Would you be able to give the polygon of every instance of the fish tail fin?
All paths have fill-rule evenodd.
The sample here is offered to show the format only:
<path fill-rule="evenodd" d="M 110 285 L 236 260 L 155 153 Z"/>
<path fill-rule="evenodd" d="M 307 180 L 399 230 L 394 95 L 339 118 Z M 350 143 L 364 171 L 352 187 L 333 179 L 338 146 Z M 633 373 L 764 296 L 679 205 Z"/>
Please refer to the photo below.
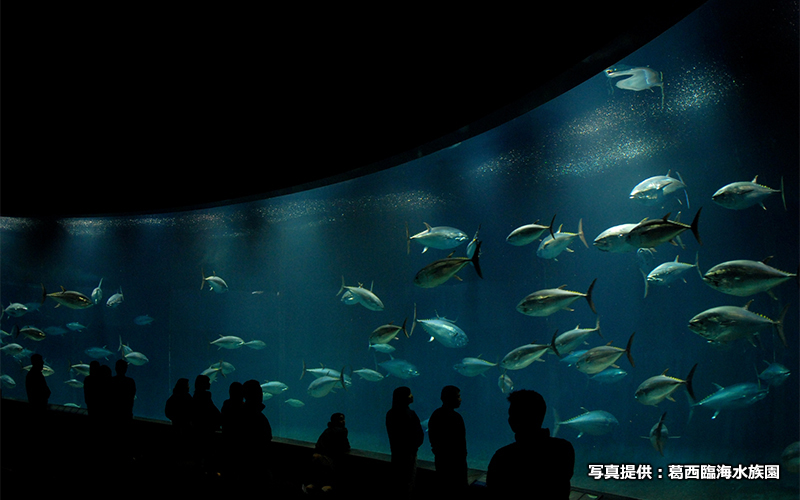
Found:
<path fill-rule="evenodd" d="M 306 365 L 304 359 L 302 362 L 303 369 L 302 367 L 302 372 L 300 378 L 301 379 L 302 379 L 306 372 Z"/>
<path fill-rule="evenodd" d="M 40 305 L 43 305 L 47 296 L 46 289 L 42 282 L 41 286 L 42 290 L 42 295 Z"/>
<path fill-rule="evenodd" d="M 557 214 L 554 214 L 554 215 L 548 228 L 551 236 L 554 240 L 555 238 L 553 228 L 554 222 Z"/>
<path fill-rule="evenodd" d="M 625 350 L 627 357 L 632 367 L 636 367 L 632 356 L 631 349 L 633 339 L 635 335 L 634 331 L 630 337 Z"/>
<path fill-rule="evenodd" d="M 646 298 L 648 294 L 649 290 L 649 284 L 647 279 L 647 275 L 641 268 L 639 269 L 643 277 L 644 281 L 644 286 L 645 288 L 643 297 Z"/>
<path fill-rule="evenodd" d="M 780 188 L 783 204 L 785 211 L 787 211 L 787 207 L 785 197 L 784 183 L 784 179 L 782 175 L 781 178 L 781 183 Z"/>
<path fill-rule="evenodd" d="M 345 287 L 345 280 L 343 275 L 342 278 L 342 284 L 336 295 L 337 297 L 340 293 L 341 294 Z"/>
<path fill-rule="evenodd" d="M 202 290 L 204 288 L 205 280 L 206 282 L 205 277 L 204 270 L 205 269 L 201 268 L 201 285 L 200 289 Z"/>
<path fill-rule="evenodd" d="M 560 355 L 556 346 L 556 338 L 558 333 L 558 329 L 556 329 L 553 335 L 551 340 L 550 347 L 556 355 L 557 357 L 561 358 L 561 355 Z"/>
<path fill-rule="evenodd" d="M 475 252 L 471 260 L 471 261 L 476 272 L 481 279 L 483 278 L 481 269 L 479 264 L 479 260 L 482 242 L 482 241 L 478 240 L 476 244 Z"/>
<path fill-rule="evenodd" d="M 587 292 L 585 297 L 592 311 L 596 314 L 597 314 L 597 312 L 594 304 L 592 298 L 592 294 L 596 281 L 596 277 L 591 284 Z"/>
<path fill-rule="evenodd" d="M 786 304 L 783 308 L 780 315 L 778 320 L 774 324 L 781 340 L 784 346 L 788 348 L 788 345 L 785 336 L 784 329 L 783 325 L 785 316 L 789 307 L 789 304 Z"/>
<path fill-rule="evenodd" d="M 693 220 L 690 227 L 693 234 L 700 245 L 703 245 L 699 234 L 699 217 L 703 207 L 700 207 Z"/>
<path fill-rule="evenodd" d="M 586 248 L 590 248 L 586 240 L 585 235 L 583 230 L 582 219 L 582 217 L 579 221 L 578 235 L 583 244 L 584 244 Z"/>
<path fill-rule="evenodd" d="M 340 380 L 342 387 L 345 391 L 347 391 L 344 377 L 344 373 L 346 366 L 343 366 L 343 367 L 340 372 Z"/>
<path fill-rule="evenodd" d="M 413 333 L 416 323 L 417 314 L 417 310 L 416 303 L 414 305 L 414 310 L 412 324 L 411 331 L 408 335 L 409 339 Z"/>
<path fill-rule="evenodd" d="M 407 320 L 407 316 L 404 320 L 404 321 L 401 328 L 404 333 L 406 337 L 406 338 L 410 338 L 410 334 L 408 332 L 406 328 Z"/>
<path fill-rule="evenodd" d="M 692 401 L 696 402 L 696 398 L 694 394 L 692 383 L 693 378 L 694 374 L 697 364 L 695 364 L 690 371 L 686 379 L 686 385 L 687 391 L 692 400 Z M 663 416 L 662 419 L 663 421 Z"/>

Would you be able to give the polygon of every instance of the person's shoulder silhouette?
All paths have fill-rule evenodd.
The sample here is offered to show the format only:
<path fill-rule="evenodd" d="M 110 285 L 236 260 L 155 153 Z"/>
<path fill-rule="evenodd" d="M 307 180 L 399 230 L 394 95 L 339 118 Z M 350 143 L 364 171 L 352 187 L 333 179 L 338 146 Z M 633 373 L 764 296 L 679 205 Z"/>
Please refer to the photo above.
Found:
<path fill-rule="evenodd" d="M 31 367 L 26 376 L 25 384 L 28 401 L 30 408 L 34 411 L 41 412 L 47 409 L 48 404 L 51 393 L 46 381 L 43 373 L 44 363 L 43 357 L 39 353 L 34 353 L 31 357 Z"/>
<path fill-rule="evenodd" d="M 192 397 L 190 393 L 189 380 L 186 378 L 179 378 L 173 389 L 173 393 L 168 399 L 165 406 L 165 416 L 171 421 L 173 426 L 184 428 L 189 427 L 191 423 L 192 407 Z"/>
<path fill-rule="evenodd" d="M 542 493 L 544 498 L 559 498 L 568 499 L 570 494 L 570 481 L 574 471 L 575 453 L 571 443 L 563 439 L 551 437 L 548 429 L 542 427 L 547 405 L 543 398 L 538 392 L 530 390 L 513 391 L 509 396 L 508 422 L 515 435 L 515 442 L 505 446 L 496 451 L 489 464 L 486 481 L 487 487 L 493 498 L 514 498 L 533 488 Z"/>

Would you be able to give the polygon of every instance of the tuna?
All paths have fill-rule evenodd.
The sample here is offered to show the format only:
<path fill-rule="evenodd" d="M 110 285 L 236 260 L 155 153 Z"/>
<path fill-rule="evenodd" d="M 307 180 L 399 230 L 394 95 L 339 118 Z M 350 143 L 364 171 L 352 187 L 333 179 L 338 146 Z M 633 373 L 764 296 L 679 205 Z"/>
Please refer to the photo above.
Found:
<path fill-rule="evenodd" d="M 224 293 L 228 291 L 228 285 L 225 280 L 220 277 L 216 276 L 215 272 L 212 272 L 212 276 L 205 277 L 204 271 L 201 270 L 202 279 L 201 286 L 201 290 L 203 289 L 205 284 L 207 283 L 212 291 L 216 293 Z"/>
<path fill-rule="evenodd" d="M 724 262 L 716 265 L 707 271 L 703 276 L 703 281 L 709 286 L 720 292 L 737 296 L 749 296 L 761 292 L 771 293 L 772 288 L 793 278 L 800 283 L 797 273 L 790 273 L 778 270 L 767 264 L 772 257 L 767 257 L 761 262 L 749 260 L 736 260 Z"/>
<path fill-rule="evenodd" d="M 538 248 L 536 253 L 538 257 L 546 259 L 554 259 L 564 251 L 573 252 L 568 246 L 577 238 L 588 248 L 582 224 L 582 219 L 579 219 L 578 233 L 572 233 L 562 232 L 561 227 L 554 235 L 552 233 L 543 239 Z"/>
<path fill-rule="evenodd" d="M 580 325 L 577 325 L 576 328 L 566 332 L 558 336 L 555 341 L 555 345 L 560 356 L 564 356 L 570 353 L 577 347 L 585 342 L 586 337 L 595 332 L 602 338 L 602 334 L 600 330 L 600 320 L 598 316 L 595 328 L 587 329 L 580 329 Z"/>
<path fill-rule="evenodd" d="M 593 245 L 602 251 L 614 253 L 629 252 L 634 251 L 638 248 L 629 243 L 627 239 L 627 234 L 638 224 L 630 223 L 614 226 L 605 230 L 598 235 L 593 242 Z"/>
<path fill-rule="evenodd" d="M 492 363 L 482 359 L 480 357 L 476 358 L 472 357 L 465 357 L 458 363 L 454 367 L 455 370 L 462 375 L 470 377 L 481 375 L 493 367 L 497 366 L 497 363 Z"/>
<path fill-rule="evenodd" d="M 554 215 L 549 226 L 538 225 L 538 220 L 534 223 L 521 226 L 512 231 L 506 238 L 507 243 L 516 246 L 523 246 L 531 243 L 541 237 L 541 236 L 545 231 L 549 231 L 551 237 L 555 238 L 553 230 L 553 224 L 556 216 Z"/>
<path fill-rule="evenodd" d="M 692 399 L 695 399 L 692 384 L 692 380 L 697 364 L 695 364 L 690 371 L 685 381 L 674 377 L 666 376 L 667 369 L 660 375 L 649 378 L 640 384 L 636 391 L 634 396 L 636 400 L 645 405 L 651 405 L 655 406 L 665 399 L 675 402 L 671 395 L 681 386 L 685 386 Z"/>
<path fill-rule="evenodd" d="M 499 365 L 504 370 L 517 370 L 525 368 L 538 359 L 548 350 L 552 350 L 558 355 L 557 349 L 555 345 L 555 341 L 557 333 L 557 330 L 553 336 L 550 344 L 527 344 L 516 348 L 509 352 L 501 361 Z"/>
<path fill-rule="evenodd" d="M 656 176 L 648 178 L 636 185 L 629 195 L 630 199 L 647 206 L 659 206 L 663 205 L 667 198 L 671 197 L 681 190 L 686 194 L 687 208 L 690 208 L 686 187 L 679 173 L 675 172 L 680 180 L 670 177 L 671 170 L 665 176 Z"/>
<path fill-rule="evenodd" d="M 432 288 L 441 285 L 453 277 L 459 280 L 461 280 L 456 274 L 465 266 L 471 262 L 478 276 L 482 279 L 482 272 L 479 264 L 480 250 L 482 242 L 478 241 L 476 245 L 475 253 L 471 258 L 463 257 L 452 257 L 452 252 L 447 258 L 438 260 L 422 268 L 416 275 L 414 279 L 414 284 L 422 288 Z"/>
<path fill-rule="evenodd" d="M 102 277 L 97 287 L 93 289 L 92 293 L 91 294 L 91 298 L 92 302 L 96 305 L 97 304 L 102 300 L 103 294 L 101 287 L 102 285 L 103 279 Z"/>
<path fill-rule="evenodd" d="M 745 408 L 765 398 L 769 391 L 769 387 L 765 388 L 761 387 L 760 383 L 745 382 L 732 385 L 727 387 L 723 387 L 715 383 L 717 391 L 692 405 L 692 409 L 690 412 L 690 418 L 695 407 L 706 407 L 714 410 L 715 414 L 710 418 L 715 419 L 722 410 Z"/>
<path fill-rule="evenodd" d="M 756 175 L 751 182 L 744 181 L 731 183 L 717 190 L 712 197 L 713 201 L 722 207 L 734 210 L 739 210 L 748 208 L 755 205 L 760 205 L 765 211 L 766 209 L 763 202 L 766 198 L 775 193 L 781 193 L 784 209 L 787 210 L 784 187 L 783 177 L 781 177 L 781 188 L 777 190 L 758 184 Z"/>
<path fill-rule="evenodd" d="M 702 279 L 702 275 L 699 270 L 699 253 L 698 253 L 694 264 L 688 264 L 679 262 L 679 256 L 676 256 L 675 261 L 666 262 L 659 265 L 648 274 L 645 275 L 644 271 L 641 271 L 644 277 L 645 287 L 644 297 L 647 297 L 650 285 L 664 285 L 668 286 L 676 280 L 681 279 L 685 282 L 682 275 L 686 271 L 694 267 Z"/>
<path fill-rule="evenodd" d="M 698 230 L 699 218 L 702 208 L 701 207 L 696 214 L 690 226 L 676 221 L 669 220 L 670 213 L 668 213 L 661 219 L 645 219 L 638 224 L 627 233 L 626 238 L 628 244 L 637 248 L 653 248 L 663 243 L 668 242 L 677 245 L 674 241 L 680 234 L 688 229 L 692 232 L 698 242 L 702 244 Z"/>
<path fill-rule="evenodd" d="M 373 382 L 377 382 L 383 380 L 384 376 L 380 373 L 374 370 L 363 368 L 358 370 L 354 370 L 353 373 L 358 375 L 361 379 Z"/>
<path fill-rule="evenodd" d="M 437 317 L 436 319 L 424 319 L 416 320 L 430 336 L 429 343 L 435 340 L 446 347 L 453 348 L 462 348 L 466 346 L 468 342 L 468 338 L 465 332 L 452 321 L 445 318 L 441 318 Z"/>
<path fill-rule="evenodd" d="M 555 426 L 553 436 L 555 438 L 561 426 L 565 426 L 579 431 L 578 438 L 586 434 L 597 436 L 607 434 L 611 432 L 615 426 L 619 425 L 618 420 L 611 413 L 601 410 L 589 411 L 584 408 L 585 412 L 582 414 L 563 421 L 559 420 L 558 412 L 554 409 Z"/>
<path fill-rule="evenodd" d="M 778 386 L 783 384 L 791 374 L 788 368 L 776 362 L 771 363 L 765 360 L 768 365 L 769 366 L 760 373 L 759 373 L 758 377 L 770 386 Z"/>
<path fill-rule="evenodd" d="M 573 311 L 568 306 L 581 297 L 585 297 L 592 311 L 597 314 L 592 298 L 592 293 L 596 280 L 595 278 L 585 294 L 578 292 L 565 290 L 566 285 L 553 289 L 544 289 L 531 293 L 519 302 L 516 308 L 520 313 L 531 316 L 548 316 L 560 310 L 568 310 Z"/>
<path fill-rule="evenodd" d="M 94 302 L 87 296 L 77 291 L 66 291 L 62 285 L 61 291 L 48 294 L 45 292 L 43 286 L 43 293 L 57 302 L 56 308 L 62 305 L 71 309 L 85 309 L 93 306 Z"/>
<path fill-rule="evenodd" d="M 116 308 L 124 302 L 124 297 L 121 286 L 119 291 L 111 296 L 108 300 L 106 304 L 107 307 Z"/>
<path fill-rule="evenodd" d="M 378 364 L 390 374 L 401 379 L 410 379 L 419 376 L 420 374 L 416 366 L 409 362 L 404 360 L 391 358 L 391 359 Z"/>
<path fill-rule="evenodd" d="M 342 275 L 342 285 L 336 295 L 338 295 L 345 291 L 349 292 L 350 295 L 345 294 L 347 298 L 343 297 L 343 301 L 348 304 L 359 303 L 366 308 L 373 311 L 380 311 L 384 310 L 384 305 L 380 299 L 372 292 L 372 286 L 370 290 L 364 289 L 360 283 L 358 287 L 346 286 L 344 278 Z"/>
<path fill-rule="evenodd" d="M 587 374 L 593 374 L 598 373 L 610 366 L 617 367 L 613 364 L 624 354 L 626 354 L 631 365 L 635 367 L 631 352 L 632 343 L 635 333 L 635 331 L 630 337 L 625 349 L 612 346 L 610 341 L 606 346 L 601 346 L 590 349 L 580 356 L 575 363 L 576 368 L 580 371 Z"/>
<path fill-rule="evenodd" d="M 218 348 L 233 349 L 237 349 L 244 345 L 244 341 L 240 337 L 234 336 L 224 336 L 220 335 L 218 339 L 209 343 L 212 345 L 216 345 Z"/>
<path fill-rule="evenodd" d="M 784 346 L 788 346 L 784 332 L 783 323 L 789 304 L 783 307 L 778 321 L 750 311 L 749 307 L 752 300 L 743 307 L 729 306 L 722 306 L 709 309 L 698 314 L 690 320 L 688 326 L 690 330 L 699 335 L 711 343 L 718 343 L 722 344 L 743 338 L 747 338 L 754 345 L 753 335 L 770 326 L 774 326 Z"/>
<path fill-rule="evenodd" d="M 391 323 L 380 326 L 373 331 L 370 335 L 369 340 L 369 345 L 385 344 L 396 338 L 396 337 L 401 330 L 408 339 L 410 335 L 406 329 L 407 317 L 401 326 L 398 326 Z"/>
<path fill-rule="evenodd" d="M 428 248 L 443 249 L 443 250 L 456 248 L 468 239 L 467 234 L 460 230 L 455 228 L 445 226 L 431 227 L 428 223 L 424 223 L 427 229 L 410 237 L 407 226 L 406 225 L 407 253 L 410 253 L 410 245 L 412 240 L 416 241 L 423 246 L 422 254 L 426 252 Z"/>

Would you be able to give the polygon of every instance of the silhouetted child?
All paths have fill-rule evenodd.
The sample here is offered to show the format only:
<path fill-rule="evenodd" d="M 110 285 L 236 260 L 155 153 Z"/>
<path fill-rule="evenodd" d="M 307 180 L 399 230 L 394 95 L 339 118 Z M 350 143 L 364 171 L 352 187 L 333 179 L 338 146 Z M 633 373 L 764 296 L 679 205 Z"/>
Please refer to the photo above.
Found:
<path fill-rule="evenodd" d="M 321 489 L 328 493 L 335 491 L 340 492 L 346 482 L 345 456 L 351 451 L 345 420 L 345 415 L 341 413 L 334 413 L 331 417 L 326 428 L 319 437 L 316 443 L 309 470 L 305 488 L 306 492 L 310 494 Z"/>
<path fill-rule="evenodd" d="M 542 425 L 546 410 L 546 403 L 540 394 L 531 390 L 519 390 L 511 393 L 508 398 L 509 403 L 508 422 L 515 435 L 515 442 L 497 450 L 489 463 L 486 480 L 487 488 L 493 499 L 523 498 L 535 492 L 543 498 L 554 499 L 568 499 L 570 495 L 570 481 L 573 474 L 575 455 L 573 445 L 564 439 L 550 437 L 549 429 L 542 429 Z"/>

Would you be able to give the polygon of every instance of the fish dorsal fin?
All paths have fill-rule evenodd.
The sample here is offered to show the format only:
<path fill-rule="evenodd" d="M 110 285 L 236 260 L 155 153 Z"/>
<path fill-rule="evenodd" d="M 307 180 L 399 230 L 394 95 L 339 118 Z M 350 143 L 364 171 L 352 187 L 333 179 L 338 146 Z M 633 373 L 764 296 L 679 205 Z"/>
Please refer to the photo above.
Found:
<path fill-rule="evenodd" d="M 662 374 L 662 376 L 666 376 L 667 372 L 669 368 L 667 368 L 667 370 L 666 368 Z"/>
<path fill-rule="evenodd" d="M 661 219 L 666 222 L 669 218 L 669 217 L 671 214 L 671 212 L 668 213 Z"/>
<path fill-rule="evenodd" d="M 757 183 L 757 179 L 758 175 L 756 175 L 751 182 L 753 183 Z"/>
<path fill-rule="evenodd" d="M 679 261 L 679 255 L 676 255 L 675 261 L 673 262 L 678 263 Z"/>
<path fill-rule="evenodd" d="M 670 169 L 665 176 L 665 177 L 669 177 L 671 173 L 671 169 Z"/>
<path fill-rule="evenodd" d="M 769 256 L 767 257 L 761 261 L 763 264 L 767 264 L 773 257 L 774 256 Z M 63 290 L 63 287 L 62 288 Z"/>
<path fill-rule="evenodd" d="M 432 229 L 430 225 L 426 222 L 423 222 L 429 232 Z"/>
<path fill-rule="evenodd" d="M 61 287 L 62 292 L 66 292 L 65 288 L 62 286 Z"/>
<path fill-rule="evenodd" d="M 606 345 L 607 346 L 611 346 L 611 345 L 613 341 L 609 341 Z"/>
<path fill-rule="evenodd" d="M 450 258 L 454 255 L 455 251 L 451 252 L 447 257 L 448 258 Z"/>
<path fill-rule="evenodd" d="M 564 224 L 561 224 L 558 229 L 557 233 L 561 233 L 563 225 Z"/>
<path fill-rule="evenodd" d="M 648 219 L 646 216 L 645 218 L 641 220 L 639 224 L 641 224 L 648 220 Z"/>
<path fill-rule="evenodd" d="M 717 392 L 724 390 L 724 387 L 716 383 L 713 383 L 713 385 L 717 388 Z"/>
<path fill-rule="evenodd" d="M 567 285 L 565 284 L 563 285 L 562 285 L 556 288 L 559 289 L 565 289 Z"/>
<path fill-rule="evenodd" d="M 743 309 L 748 310 L 749 310 L 749 306 L 750 306 L 754 299 L 752 299 L 746 303 L 743 307 Z"/>

